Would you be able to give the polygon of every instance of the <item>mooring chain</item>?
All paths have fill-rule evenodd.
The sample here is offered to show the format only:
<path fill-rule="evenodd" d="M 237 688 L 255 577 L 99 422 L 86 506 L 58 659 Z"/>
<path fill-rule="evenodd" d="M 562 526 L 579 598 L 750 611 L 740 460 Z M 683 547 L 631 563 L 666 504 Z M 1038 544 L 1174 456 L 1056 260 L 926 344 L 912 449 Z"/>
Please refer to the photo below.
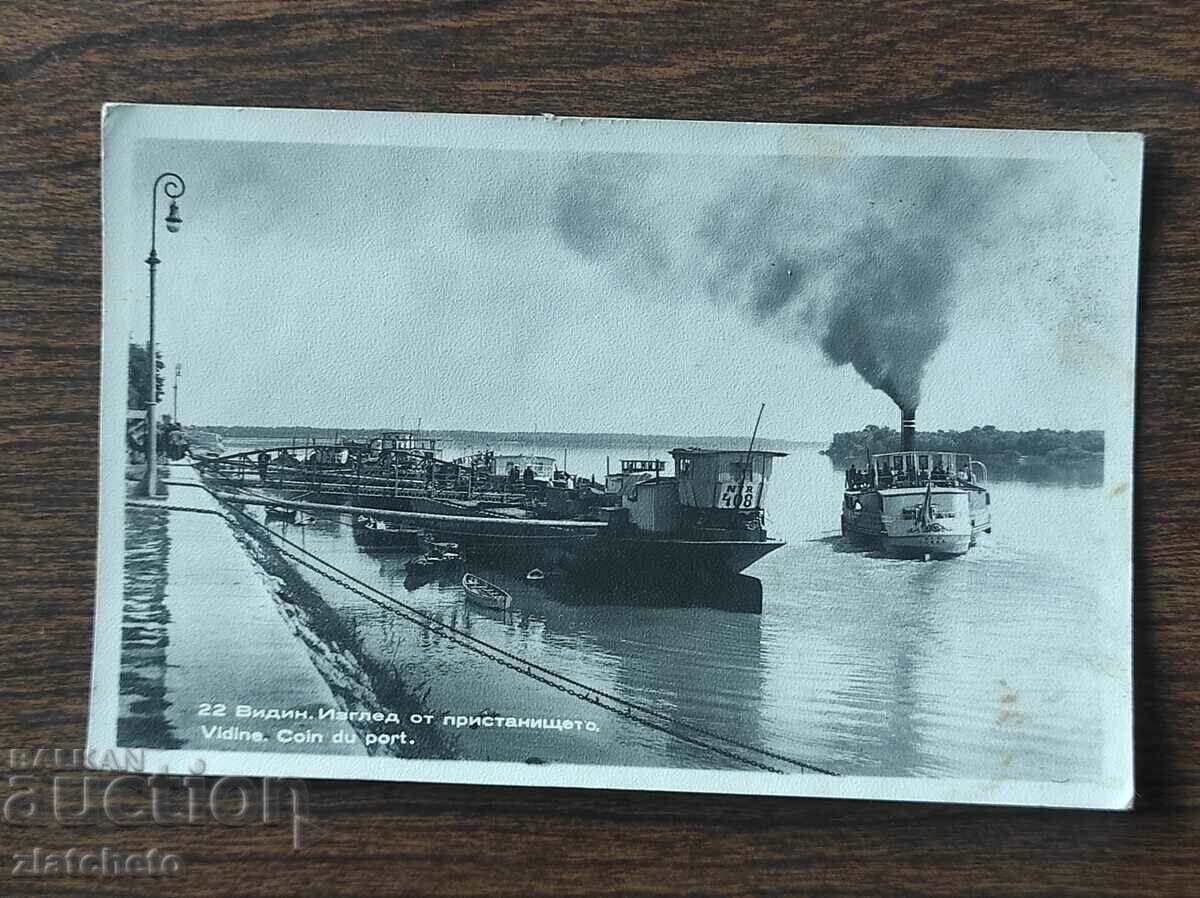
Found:
<path fill-rule="evenodd" d="M 126 506 L 135 508 L 153 510 L 189 512 L 219 517 L 233 524 L 235 520 L 226 512 L 220 510 L 199 508 L 190 506 L 172 505 L 153 500 L 126 500 Z"/>
<path fill-rule="evenodd" d="M 627 699 L 612 695 L 537 664 L 457 629 L 353 576 L 271 529 L 242 510 L 231 506 L 234 513 L 263 531 L 271 540 L 284 543 L 342 576 L 338 577 L 277 545 L 282 554 L 304 567 L 403 619 L 444 636 L 459 645 L 535 681 L 629 719 L 634 722 L 734 760 L 769 772 L 784 773 L 779 769 L 728 751 L 696 737 L 679 732 L 677 727 L 683 727 L 702 736 L 809 771 L 834 776 L 836 772 L 711 731 L 692 723 L 673 720 L 669 715 Z M 228 517 L 216 511 L 174 506 L 173 510 L 194 511 Z M 670 727 L 645 719 L 641 714 L 669 721 Z M 367 590 L 386 600 L 386 605 L 370 594 Z M 534 674 L 535 669 L 547 675 Z M 573 684 L 578 690 L 563 684 Z"/>
<path fill-rule="evenodd" d="M 625 716 L 634 722 L 747 765 L 773 773 L 784 773 L 779 769 L 741 756 L 693 737 L 677 732 L 659 724 L 635 716 L 627 704 L 624 709 L 611 707 L 596 695 L 571 688 L 534 673 L 528 669 L 489 652 L 460 638 L 458 632 L 447 626 L 444 631 L 438 630 L 437 634 L 479 655 L 560 692 L 580 699 L 607 711 Z M 393 607 L 386 605 L 368 593 L 336 575 L 323 570 L 292 552 L 279 548 L 280 553 L 287 558 L 385 610 L 426 629 L 434 629 L 429 622 L 417 619 Z M 616 699 L 616 703 L 625 704 L 622 700 Z"/>
<path fill-rule="evenodd" d="M 447 625 L 421 610 L 411 606 L 346 572 L 300 545 L 274 531 L 242 510 L 233 507 L 234 512 L 265 532 L 274 540 L 282 542 L 323 565 L 334 570 L 361 588 L 366 589 L 424 620 L 412 622 L 451 632 L 490 651 L 511 659 L 521 666 L 513 668 L 524 673 L 523 668 L 534 668 L 554 678 L 581 688 L 589 693 L 603 696 L 608 701 L 622 708 L 627 707 L 647 715 L 667 720 L 674 726 L 681 726 L 710 739 L 714 739 L 747 751 L 775 759 L 812 772 L 835 776 L 836 772 L 711 731 L 692 723 L 674 720 L 667 714 L 630 700 L 608 694 L 601 690 L 544 667 Z M 398 614 L 394 607 L 379 606 Z M 555 682 L 555 688 L 566 689 Z M 610 709 L 617 713 L 624 713 L 618 709 Z M 324 577 L 326 572 L 318 570 Z M 747 759 L 747 763 L 758 764 Z M 631 719 L 638 719 L 627 713 Z"/>

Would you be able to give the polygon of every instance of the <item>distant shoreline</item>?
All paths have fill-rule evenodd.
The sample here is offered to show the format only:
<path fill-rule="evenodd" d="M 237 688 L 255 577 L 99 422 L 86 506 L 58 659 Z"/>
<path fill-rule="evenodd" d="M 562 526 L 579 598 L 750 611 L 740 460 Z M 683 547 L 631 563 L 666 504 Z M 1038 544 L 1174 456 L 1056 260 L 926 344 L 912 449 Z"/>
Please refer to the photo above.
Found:
<path fill-rule="evenodd" d="M 718 449 L 749 449 L 750 436 L 708 435 L 701 436 L 658 434 L 532 431 L 512 432 L 446 429 L 423 429 L 418 432 L 421 437 L 435 439 L 442 443 L 467 447 L 515 443 L 533 449 L 576 448 L 625 448 L 644 446 L 653 448 L 699 446 Z M 196 429 L 218 434 L 225 440 L 249 439 L 253 440 L 276 439 L 282 445 L 314 438 L 325 440 L 336 438 L 361 439 L 378 436 L 382 431 L 378 428 L 264 427 L 240 425 L 197 425 Z M 756 449 L 790 452 L 806 449 L 820 449 L 824 444 L 820 441 L 800 441 L 758 437 L 754 444 Z"/>
<path fill-rule="evenodd" d="M 919 452 L 944 452 L 968 454 L 987 465 L 990 474 L 1000 479 L 1069 480 L 1091 483 L 1102 481 L 1105 454 L 1103 432 L 1096 430 L 1078 431 L 1041 429 L 1025 431 L 1004 431 L 989 425 L 964 431 L 916 432 L 915 449 Z M 836 466 L 864 463 L 868 455 L 900 452 L 900 434 L 892 428 L 869 426 L 859 431 L 835 433 L 830 442 L 821 452 Z"/>

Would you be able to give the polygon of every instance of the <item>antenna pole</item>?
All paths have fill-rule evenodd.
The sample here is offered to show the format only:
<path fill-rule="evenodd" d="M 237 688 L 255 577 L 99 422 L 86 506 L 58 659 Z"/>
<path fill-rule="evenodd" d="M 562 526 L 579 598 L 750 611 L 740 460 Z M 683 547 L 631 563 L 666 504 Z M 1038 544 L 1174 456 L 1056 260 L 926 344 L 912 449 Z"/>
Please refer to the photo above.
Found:
<path fill-rule="evenodd" d="M 748 466 L 751 464 L 751 455 L 756 439 L 757 434 L 765 408 L 765 403 L 762 403 L 755 424 L 747 451 L 739 483 L 737 502 L 740 503 L 742 494 L 744 488 Z"/>
<path fill-rule="evenodd" d="M 765 403 L 762 403 L 755 424 L 747 452 L 747 461 L 748 463 L 750 454 L 753 450 L 753 447 L 756 440 L 756 436 L 760 425 L 762 416 L 765 409 Z"/>

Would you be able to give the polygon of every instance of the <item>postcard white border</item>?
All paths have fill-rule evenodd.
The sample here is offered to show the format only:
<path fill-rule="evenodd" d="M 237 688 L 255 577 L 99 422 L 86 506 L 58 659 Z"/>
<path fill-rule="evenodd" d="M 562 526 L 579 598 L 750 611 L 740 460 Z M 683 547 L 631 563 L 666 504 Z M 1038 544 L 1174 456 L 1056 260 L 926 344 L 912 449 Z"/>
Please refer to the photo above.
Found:
<path fill-rule="evenodd" d="M 117 745 L 124 549 L 124 481 L 124 457 L 128 319 L 133 297 L 119 295 L 117 271 L 141 258 L 136 245 L 142 210 L 126 201 L 134 192 L 132 162 L 136 141 L 158 139 L 481 148 L 524 150 L 752 155 L 1006 157 L 1061 159 L 1097 154 L 1130 195 L 1133 244 L 1111 249 L 1136 259 L 1143 142 L 1140 134 L 716 122 L 170 106 L 109 104 L 103 110 L 103 278 L 99 525 L 96 614 L 88 750 L 96 755 L 139 747 Z M 1112 374 L 1121 394 L 1106 423 L 1105 488 L 1114 520 L 1124 520 L 1130 540 L 1125 579 L 1096 584 L 1105 602 L 1125 615 L 1126 648 L 1103 711 L 1105 739 L 1104 772 L 1098 783 L 838 776 L 636 767 L 374 758 L 228 751 L 144 750 L 147 770 L 187 774 L 201 758 L 206 774 L 622 789 L 1122 809 L 1133 802 L 1132 681 L 1132 553 L 1134 373 L 1137 307 L 1137 266 L 1132 264 L 1115 291 L 1129 298 L 1115 310 L 1129 368 Z"/>

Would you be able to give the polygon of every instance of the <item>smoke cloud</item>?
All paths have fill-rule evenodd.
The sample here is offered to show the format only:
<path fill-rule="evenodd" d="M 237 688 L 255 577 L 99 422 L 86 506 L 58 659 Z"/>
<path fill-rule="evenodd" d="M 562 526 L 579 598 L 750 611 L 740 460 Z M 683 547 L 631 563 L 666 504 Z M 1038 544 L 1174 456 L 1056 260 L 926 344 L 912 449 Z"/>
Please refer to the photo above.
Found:
<path fill-rule="evenodd" d="M 885 393 L 903 408 L 917 408 L 924 370 L 949 333 L 956 313 L 956 289 L 965 261 L 987 250 L 991 221 L 1010 185 L 1021 176 L 1020 163 L 988 159 L 877 158 L 834 161 L 803 159 L 761 160 L 720 184 L 689 183 L 685 171 L 668 172 L 640 158 L 608 158 L 601 169 L 583 165 L 559 187 L 553 221 L 562 242 L 584 257 L 606 265 L 615 276 L 653 282 L 657 295 L 676 296 L 697 290 L 714 303 L 740 310 L 752 323 L 788 340 L 813 342 L 833 365 L 851 365 L 869 385 Z"/>

